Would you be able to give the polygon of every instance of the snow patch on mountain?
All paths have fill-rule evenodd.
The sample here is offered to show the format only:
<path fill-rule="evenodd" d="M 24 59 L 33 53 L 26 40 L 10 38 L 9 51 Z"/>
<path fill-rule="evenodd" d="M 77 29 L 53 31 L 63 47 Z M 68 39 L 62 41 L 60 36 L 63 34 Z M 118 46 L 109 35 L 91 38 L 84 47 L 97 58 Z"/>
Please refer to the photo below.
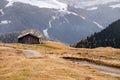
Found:
<path fill-rule="evenodd" d="M 87 19 L 85 17 L 74 12 L 68 11 L 67 10 L 67 14 L 72 14 L 81 18 L 84 20 Z"/>
<path fill-rule="evenodd" d="M 62 10 L 67 10 L 67 4 L 60 2 L 56 0 L 6 0 L 9 2 L 6 6 L 6 7 L 13 6 L 14 3 L 17 2 L 28 4 L 33 5 L 31 6 L 36 6 L 40 8 L 50 8 Z"/>
<path fill-rule="evenodd" d="M 9 20 L 3 20 L 5 21 L 0 21 L 0 24 L 4 25 L 2 24 L 8 24 L 12 22 Z"/>
<path fill-rule="evenodd" d="M 3 9 L 0 9 L 1 16 L 2 15 L 4 15 Z"/>
<path fill-rule="evenodd" d="M 87 8 L 86 10 L 90 11 L 94 10 L 97 10 L 99 8 L 97 7 L 93 7 L 91 8 Z"/>
<path fill-rule="evenodd" d="M 104 27 L 95 21 L 92 22 L 97 25 L 100 29 L 104 29 Z"/>
<path fill-rule="evenodd" d="M 6 7 L 13 6 L 14 3 L 17 2 L 28 4 L 34 6 L 36 6 L 40 8 L 50 8 L 60 10 L 67 10 L 68 6 L 68 5 L 72 6 L 76 8 L 80 8 L 89 10 L 93 10 L 98 9 L 94 6 L 101 5 L 102 5 L 115 2 L 120 2 L 120 0 L 75 0 L 77 1 L 73 0 L 5 0 L 9 2 L 6 6 Z M 116 5 L 116 8 L 117 7 L 120 5 Z M 115 5 L 111 5 L 114 7 Z M 91 7 L 93 8 L 88 8 Z"/>
<path fill-rule="evenodd" d="M 120 4 L 117 4 L 109 6 L 113 8 L 113 9 L 116 8 L 120 8 Z"/>
<path fill-rule="evenodd" d="M 99 5 L 104 5 L 109 3 L 120 2 L 120 0 L 58 0 L 61 1 L 68 4 L 68 5 L 73 6 L 76 8 L 80 8 L 85 9 L 89 7 L 93 7 Z"/>
<path fill-rule="evenodd" d="M 52 18 L 49 22 L 49 27 L 44 30 L 43 31 L 44 35 L 48 38 L 50 38 L 49 35 L 48 31 L 51 27 L 52 29 L 52 23 L 56 18 L 56 16 L 52 16 Z"/>

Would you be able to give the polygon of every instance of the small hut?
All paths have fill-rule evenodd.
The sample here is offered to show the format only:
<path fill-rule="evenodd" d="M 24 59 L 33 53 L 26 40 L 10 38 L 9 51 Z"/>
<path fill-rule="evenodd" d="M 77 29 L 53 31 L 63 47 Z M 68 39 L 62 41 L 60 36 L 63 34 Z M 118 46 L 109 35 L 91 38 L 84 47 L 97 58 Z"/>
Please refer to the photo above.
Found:
<path fill-rule="evenodd" d="M 40 37 L 37 36 L 31 33 L 28 33 L 18 36 L 18 43 L 29 44 L 39 44 L 40 42 Z"/>

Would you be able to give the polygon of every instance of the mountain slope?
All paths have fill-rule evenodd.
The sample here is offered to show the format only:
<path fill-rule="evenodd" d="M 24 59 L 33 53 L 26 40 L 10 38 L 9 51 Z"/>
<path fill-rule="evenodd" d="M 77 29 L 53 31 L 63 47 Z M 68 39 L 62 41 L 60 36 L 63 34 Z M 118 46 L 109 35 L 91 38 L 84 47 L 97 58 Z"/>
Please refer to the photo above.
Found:
<path fill-rule="evenodd" d="M 112 46 L 110 47 L 120 48 L 120 20 L 119 20 L 117 21 L 116 21 L 109 25 L 109 27 L 108 27 L 102 31 L 98 33 L 96 33 L 90 37 L 86 37 L 88 38 L 84 40 L 80 40 L 82 41 L 75 43 L 77 44 L 71 45 L 77 48 L 81 47 L 90 48 L 101 47 L 105 47 Z"/>
<path fill-rule="evenodd" d="M 71 0 L 0 0 L 0 32 L 6 33 L 7 32 L 21 31 L 27 29 L 36 29 L 43 33 L 46 37 L 51 38 L 55 40 L 63 42 L 67 44 L 71 44 L 76 41 L 92 34 L 95 32 L 101 31 L 103 29 L 109 24 L 114 21 L 120 18 L 120 8 L 119 4 L 120 0 L 108 0 L 104 1 L 98 0 L 85 0 L 87 1 L 79 0 L 75 0 L 77 1 Z"/>

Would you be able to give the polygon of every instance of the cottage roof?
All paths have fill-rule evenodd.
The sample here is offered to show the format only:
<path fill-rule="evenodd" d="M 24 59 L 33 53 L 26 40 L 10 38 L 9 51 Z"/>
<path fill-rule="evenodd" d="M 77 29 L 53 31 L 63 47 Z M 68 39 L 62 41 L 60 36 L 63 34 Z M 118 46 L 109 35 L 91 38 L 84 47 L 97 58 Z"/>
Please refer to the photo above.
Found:
<path fill-rule="evenodd" d="M 34 36 L 38 38 L 41 38 L 43 36 L 37 36 L 31 33 L 26 33 L 21 35 L 20 36 L 19 34 L 18 39 L 28 35 L 30 35 Z"/>

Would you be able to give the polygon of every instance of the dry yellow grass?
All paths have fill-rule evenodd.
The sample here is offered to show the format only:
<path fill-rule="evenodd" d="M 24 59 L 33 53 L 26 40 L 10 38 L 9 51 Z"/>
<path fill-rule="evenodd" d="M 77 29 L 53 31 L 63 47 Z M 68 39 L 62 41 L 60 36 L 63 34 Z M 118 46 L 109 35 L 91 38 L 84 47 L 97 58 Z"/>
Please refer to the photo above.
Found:
<path fill-rule="evenodd" d="M 40 44 L 30 44 L 32 45 L 28 44 L 20 44 L 16 43 L 12 44 L 7 44 L 1 43 L 0 46 L 4 46 L 13 48 L 18 49 L 28 49 L 40 51 L 43 53 L 47 52 L 45 53 L 49 52 L 53 52 L 51 51 L 56 52 L 62 52 L 70 50 L 74 50 L 75 49 L 68 46 L 66 46 L 66 45 L 59 42 L 47 41 L 45 41 Z"/>
<path fill-rule="evenodd" d="M 101 47 L 93 49 L 88 49 L 84 48 L 82 49 L 78 49 L 86 53 L 90 53 L 99 55 L 103 55 L 110 56 L 119 57 L 120 59 L 120 49 L 117 49 L 109 47 L 103 48 L 104 47 Z"/>
<path fill-rule="evenodd" d="M 26 59 L 22 54 L 15 50 L 7 49 L 3 49 L 0 51 L 4 52 L 0 54 L 2 58 L 3 56 L 4 58 L 0 60 L 0 80 L 98 80 L 100 79 L 105 80 L 109 79 L 110 80 L 118 80 L 118 78 L 112 77 L 105 75 L 104 75 L 89 67 L 83 66 L 76 63 L 68 62 L 64 60 L 57 58 L 49 58 L 35 59 Z M 6 55 L 3 55 L 4 54 Z"/>
<path fill-rule="evenodd" d="M 43 44 L 31 44 L 33 45 L 25 44 L 20 44 L 16 43 L 12 44 L 8 44 L 0 43 L 0 46 L 13 47 L 11 48 L 22 49 L 27 49 L 36 50 L 44 52 L 46 51 L 49 52 L 53 52 L 51 51 L 56 52 L 76 52 L 87 53 L 98 54 L 102 55 L 113 56 L 120 57 L 120 49 L 110 48 L 112 47 L 101 48 L 103 47 L 93 49 L 81 48 L 75 49 L 77 48 L 73 48 L 59 42 L 48 41 L 44 41 L 44 42 L 41 43 Z"/>
<path fill-rule="evenodd" d="M 87 66 L 81 65 L 77 63 L 67 61 L 60 58 L 58 57 L 65 56 L 79 56 L 81 55 L 78 55 L 78 51 L 80 53 L 84 53 L 88 50 L 87 49 L 77 49 L 71 48 L 63 44 L 57 42 L 53 42 L 47 41 L 48 42 L 44 42 L 41 44 L 36 45 L 20 44 L 5 44 L 1 43 L 0 46 L 0 80 L 120 80 L 120 78 L 107 75 L 103 74 L 96 70 Z M 22 51 L 17 49 L 23 49 L 34 50 L 38 51 L 43 52 L 43 55 L 47 55 L 45 57 L 37 59 L 27 59 Z M 82 56 L 83 57 L 87 57 L 86 55 Z M 93 50 L 89 50 L 89 51 L 93 52 Z M 49 53 L 53 53 L 54 54 L 49 54 Z M 45 54 L 46 53 L 48 54 Z M 76 54 L 73 54 L 74 53 Z"/>
<path fill-rule="evenodd" d="M 0 45 L 3 46 L 10 47 L 16 49 L 23 49 L 27 50 L 25 49 L 31 50 L 35 50 L 40 52 L 44 54 L 49 53 L 54 54 L 59 56 L 57 57 L 61 56 L 59 57 L 69 56 L 73 57 L 73 53 L 75 57 L 85 58 L 91 60 L 96 60 L 94 61 L 98 60 L 96 61 L 102 60 L 103 63 L 109 64 L 114 66 L 115 65 L 120 66 L 120 62 L 119 60 L 109 59 L 107 57 L 107 59 L 104 57 L 100 57 L 103 56 L 108 56 L 108 57 L 110 56 L 120 58 L 120 49 L 116 49 L 108 47 L 104 48 L 100 47 L 101 48 L 89 49 L 83 48 L 77 49 L 67 46 L 66 45 L 59 42 L 48 41 L 44 41 L 44 42 L 41 43 L 43 44 L 33 44 L 35 45 L 31 44 L 33 45 L 25 44 L 5 44 L 1 43 Z M 83 54 L 81 55 L 77 54 L 79 53 Z M 98 56 L 93 56 L 93 55 L 97 55 Z"/>

